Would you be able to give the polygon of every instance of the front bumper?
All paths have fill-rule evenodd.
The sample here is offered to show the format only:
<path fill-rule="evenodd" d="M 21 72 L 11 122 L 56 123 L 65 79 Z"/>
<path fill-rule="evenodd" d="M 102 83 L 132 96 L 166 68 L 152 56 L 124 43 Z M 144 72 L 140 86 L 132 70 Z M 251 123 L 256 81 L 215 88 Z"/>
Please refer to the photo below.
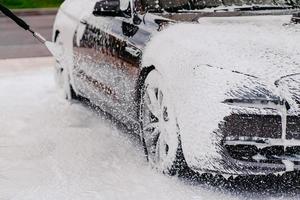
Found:
<path fill-rule="evenodd" d="M 254 115 L 232 114 L 231 116 L 225 117 L 220 129 L 223 138 L 220 144 L 221 154 L 223 158 L 222 163 L 224 167 L 223 173 L 241 175 L 257 175 L 278 174 L 290 171 L 296 171 L 300 170 L 300 116 L 288 116 L 287 119 L 286 138 L 282 139 L 282 121 L 280 116 L 274 115 Z"/>

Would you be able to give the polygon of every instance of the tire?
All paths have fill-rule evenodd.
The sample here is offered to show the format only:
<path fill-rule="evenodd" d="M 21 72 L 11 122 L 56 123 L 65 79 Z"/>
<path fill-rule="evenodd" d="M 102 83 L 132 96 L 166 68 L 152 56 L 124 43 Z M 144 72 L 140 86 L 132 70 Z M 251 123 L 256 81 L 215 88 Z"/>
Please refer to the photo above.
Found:
<path fill-rule="evenodd" d="M 171 105 L 170 96 L 168 96 L 168 91 L 164 84 L 162 76 L 156 69 L 150 71 L 144 81 L 141 91 L 140 116 L 141 132 L 141 137 L 144 147 L 146 156 L 148 161 L 152 167 L 165 174 L 174 175 L 178 174 L 185 169 L 186 165 L 182 150 L 179 129 L 173 106 Z"/>
<path fill-rule="evenodd" d="M 57 60 L 56 59 L 55 66 L 55 79 L 58 86 L 63 89 L 63 95 L 66 100 L 70 101 L 75 100 L 79 100 L 79 97 L 74 90 L 70 80 L 70 75 L 67 69 L 62 62 L 60 62 Z M 60 35 L 58 34 L 55 39 L 55 43 L 60 46 L 63 46 L 63 44 L 60 38 Z M 63 55 L 60 56 L 63 57 Z"/>
<path fill-rule="evenodd" d="M 64 86 L 63 88 L 64 92 L 64 96 L 66 100 L 71 101 L 75 100 L 79 100 L 79 97 L 74 90 L 70 80 L 69 72 L 68 74 L 67 70 L 63 70 L 65 71 L 64 80 Z"/>

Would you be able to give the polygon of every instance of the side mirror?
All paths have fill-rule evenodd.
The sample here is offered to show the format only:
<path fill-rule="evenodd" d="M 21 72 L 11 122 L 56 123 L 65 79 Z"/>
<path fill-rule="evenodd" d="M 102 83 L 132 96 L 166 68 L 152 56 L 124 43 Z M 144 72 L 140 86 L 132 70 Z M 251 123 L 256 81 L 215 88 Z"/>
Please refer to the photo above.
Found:
<path fill-rule="evenodd" d="M 97 2 L 94 8 L 93 14 L 96 16 L 123 16 L 122 13 L 122 11 L 120 9 L 120 0 L 104 0 Z"/>

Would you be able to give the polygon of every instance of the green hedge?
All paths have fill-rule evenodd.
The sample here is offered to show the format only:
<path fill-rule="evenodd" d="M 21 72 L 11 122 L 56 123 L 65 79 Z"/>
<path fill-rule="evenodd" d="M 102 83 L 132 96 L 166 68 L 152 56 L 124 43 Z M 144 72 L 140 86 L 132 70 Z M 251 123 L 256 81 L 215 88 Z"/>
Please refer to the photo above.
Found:
<path fill-rule="evenodd" d="M 57 7 L 64 1 L 62 0 L 0 0 L 0 3 L 10 8 L 15 8 L 13 9 L 20 8 L 42 8 L 53 7 Z"/>

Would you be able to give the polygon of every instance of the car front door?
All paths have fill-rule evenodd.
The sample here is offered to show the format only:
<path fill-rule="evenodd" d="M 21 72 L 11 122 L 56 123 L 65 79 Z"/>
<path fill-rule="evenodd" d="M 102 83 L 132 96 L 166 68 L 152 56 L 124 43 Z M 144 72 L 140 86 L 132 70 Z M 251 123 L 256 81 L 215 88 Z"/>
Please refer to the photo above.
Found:
<path fill-rule="evenodd" d="M 137 106 L 135 101 L 136 95 L 136 87 L 137 81 L 140 71 L 141 46 L 136 38 L 140 38 L 139 34 L 145 35 L 138 25 L 132 24 L 130 16 L 122 15 L 117 14 L 117 10 L 113 10 L 108 13 L 97 12 L 100 6 L 98 2 L 95 6 L 94 13 L 89 16 L 85 19 L 79 25 L 74 37 L 74 58 L 75 62 L 74 73 L 77 88 L 81 94 L 89 99 L 94 103 L 98 105 L 104 110 L 114 115 L 117 119 L 122 121 L 131 120 L 136 120 L 137 114 L 136 110 Z M 117 2 L 114 0 L 111 2 Z"/>

